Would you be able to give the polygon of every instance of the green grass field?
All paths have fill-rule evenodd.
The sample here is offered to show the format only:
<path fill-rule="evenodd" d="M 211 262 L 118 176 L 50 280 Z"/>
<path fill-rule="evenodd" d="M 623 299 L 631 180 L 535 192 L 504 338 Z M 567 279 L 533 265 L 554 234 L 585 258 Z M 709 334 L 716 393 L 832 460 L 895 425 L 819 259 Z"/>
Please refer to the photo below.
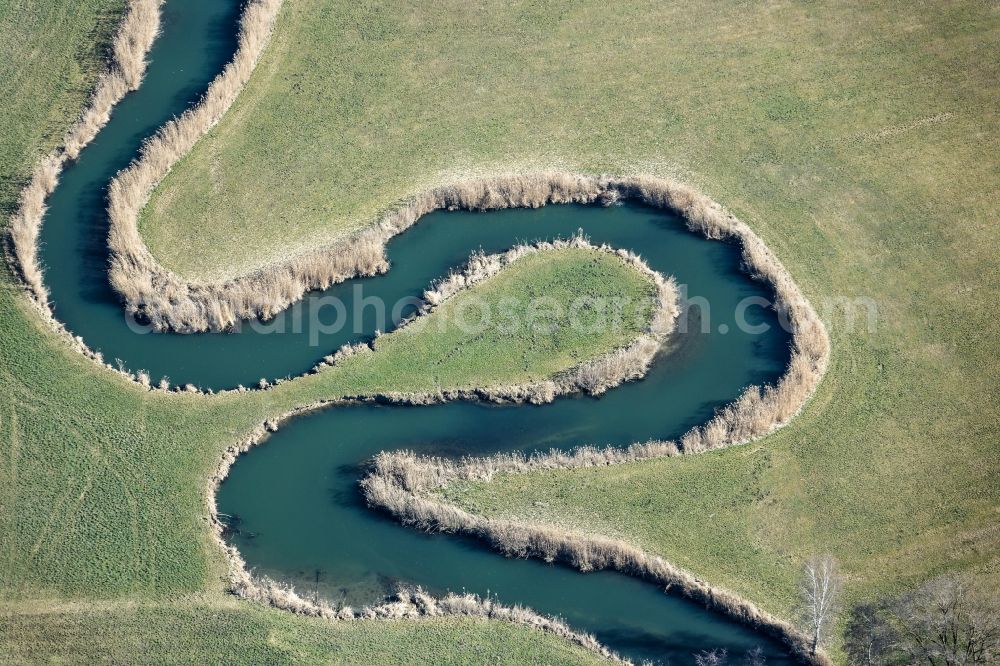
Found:
<path fill-rule="evenodd" d="M 813 403 L 789 428 L 752 447 L 686 460 L 511 478 L 450 493 L 455 500 L 485 513 L 526 516 L 624 536 L 787 617 L 799 561 L 813 552 L 834 552 L 849 575 L 849 599 L 907 585 L 945 570 L 973 570 L 1000 588 L 1000 434 L 997 397 L 1000 276 L 997 247 L 1000 68 L 1000 8 L 991 3 L 615 3 L 427 3 L 398 12 L 379 5 L 306 0 L 288 4 L 258 72 L 229 115 L 164 182 L 141 219 L 142 234 L 163 264 L 192 278 L 231 276 L 355 229 L 393 201 L 432 182 L 493 170 L 546 168 L 673 175 L 695 184 L 750 224 L 776 252 L 821 311 L 840 298 L 871 298 L 878 307 L 878 327 L 850 326 L 843 308 L 831 308 L 832 366 Z M 271 196 L 279 182 L 292 182 L 286 198 Z M 302 118 L 293 132 L 278 119 Z"/>
<path fill-rule="evenodd" d="M 871 333 L 833 313 L 833 364 L 814 401 L 788 428 L 750 447 L 700 456 L 617 467 L 499 479 L 488 486 L 455 488 L 449 496 L 483 513 L 527 516 L 627 538 L 786 616 L 799 561 L 813 552 L 833 552 L 849 575 L 849 599 L 900 587 L 946 570 L 973 570 L 986 585 L 1000 586 L 1000 431 L 997 420 L 998 261 L 998 104 L 1000 8 L 990 3 L 686 4 L 467 4 L 434 1 L 403 10 L 316 0 L 288 0 L 273 43 L 248 89 L 216 130 L 166 179 L 141 222 L 156 257 L 188 277 L 233 275 L 356 228 L 400 197 L 439 179 L 487 170 L 553 166 L 591 171 L 642 171 L 680 177 L 697 185 L 749 223 L 772 247 L 820 310 L 831 297 L 871 297 L 879 307 L 878 329 Z M 3 267 L 0 291 L 0 650 L 32 661 L 64 656 L 69 641 L 79 642 L 83 661 L 148 645 L 174 661 L 239 646 L 235 657 L 400 660 L 406 649 L 446 660 L 578 661 L 588 656 L 525 628 L 466 622 L 332 626 L 236 602 L 222 595 L 222 562 L 210 539 L 203 501 L 204 482 L 225 447 L 262 420 L 314 399 L 386 386 L 348 368 L 282 384 L 276 390 L 238 397 L 146 394 L 74 353 L 41 324 Z M 122 1 L 18 3 L 0 0 L 0 79 L 8 93 L 0 105 L 0 209 L 8 213 L 35 158 L 54 144 L 82 104 Z M 456 364 L 448 374 L 391 378 L 392 389 L 478 381 L 481 368 Z M 386 338 L 384 351 L 428 361 L 436 352 Z M 506 355 L 510 380 L 525 378 L 514 345 Z"/>
<path fill-rule="evenodd" d="M 618 2 L 529 3 L 437 1 L 408 7 L 329 0 L 295 0 L 283 8 L 276 33 L 252 81 L 224 120 L 162 184 L 140 222 L 152 252 L 168 267 L 190 277 L 210 278 L 240 273 L 359 227 L 383 208 L 427 184 L 485 170 L 556 166 L 569 169 L 674 175 L 698 185 L 777 241 L 854 245 L 852 237 L 837 238 L 856 210 L 878 220 L 895 219 L 912 200 L 900 188 L 924 190 L 962 161 L 955 148 L 987 156 L 997 67 L 988 56 L 996 42 L 996 8 L 988 3 L 920 4 L 902 2 L 792 3 L 787 4 Z M 973 189 L 948 184 L 974 201 Z M 987 175 L 993 164 L 979 160 L 980 174 Z M 913 159 L 917 178 L 908 177 Z"/>
<path fill-rule="evenodd" d="M 368 621 L 341 625 L 311 620 L 237 601 L 223 594 L 224 563 L 210 536 L 204 501 L 205 481 L 217 465 L 224 447 L 263 420 L 315 399 L 409 387 L 420 391 L 482 384 L 482 370 L 448 359 L 452 346 L 476 345 L 447 326 L 434 341 L 408 330 L 380 338 L 372 367 L 354 363 L 253 395 L 205 397 L 148 393 L 75 353 L 39 320 L 4 264 L 0 272 L 0 578 L 0 654 L 11 661 L 121 662 L 143 650 L 167 662 L 219 659 L 275 663 L 308 660 L 397 663 L 415 658 L 443 663 L 494 662 L 590 662 L 594 656 L 550 635 L 504 623 L 449 619 L 413 623 Z M 55 145 L 85 102 L 109 34 L 115 29 L 121 1 L 0 4 L 0 80 L 11 93 L 3 100 L 0 207 L 8 214 L 36 158 Z M 642 299 L 650 294 L 651 282 L 613 257 L 580 250 L 555 251 L 544 263 L 530 257 L 456 298 L 430 318 L 428 333 L 438 334 L 436 320 L 473 295 L 490 304 L 512 293 L 543 288 L 564 301 L 585 292 Z M 516 336 L 491 343 L 494 378 L 516 382 L 532 380 L 628 342 L 636 331 L 627 327 L 583 340 L 560 326 L 540 340 Z M 389 383 L 371 369 L 406 362 L 410 374 L 397 372 Z M 417 363 L 437 363 L 439 375 L 423 373 Z"/>
<path fill-rule="evenodd" d="M 487 376 L 498 384 L 534 382 L 631 341 L 639 329 L 638 321 L 598 335 L 582 336 L 563 323 L 547 333 L 536 331 L 501 337 L 495 329 L 462 333 L 451 311 L 473 298 L 493 307 L 506 297 L 542 287 L 566 304 L 582 292 L 641 300 L 650 294 L 652 282 L 613 256 L 588 250 L 564 250 L 519 259 L 510 269 L 456 296 L 430 315 L 423 330 L 405 329 L 379 338 L 375 354 L 350 358 L 343 364 L 260 393 L 207 397 L 147 393 L 69 351 L 34 321 L 8 277 L 4 283 L 5 308 L 0 317 L 6 340 L 0 358 L 5 469 L 10 481 L 5 483 L 3 580 L 5 593 L 28 598 L 49 593 L 92 596 L 168 593 L 179 589 L 198 591 L 219 564 L 219 554 L 209 540 L 203 501 L 204 482 L 217 465 L 224 447 L 262 421 L 316 400 L 397 391 L 431 391 L 488 385 Z M 466 362 L 485 345 L 491 353 L 477 365 Z"/>
<path fill-rule="evenodd" d="M 8 662 L 109 663 L 134 663 L 140 654 L 150 662 L 166 664 L 219 663 L 288 664 L 296 663 L 455 664 L 511 663 L 598 664 L 599 658 L 549 635 L 501 622 L 466 619 L 433 619 L 413 621 L 361 621 L 350 623 L 333 623 L 239 602 L 207 603 L 196 601 L 149 606 L 120 604 L 83 608 L 51 608 L 6 616 L 0 613 L 0 652 Z"/>
<path fill-rule="evenodd" d="M 447 301 L 412 330 L 407 328 L 377 339 L 374 357 L 355 356 L 344 362 L 330 378 L 347 384 L 326 391 L 350 395 L 355 391 L 425 391 L 449 387 L 471 388 L 501 384 L 538 382 L 608 350 L 625 346 L 642 332 L 641 322 L 649 320 L 656 288 L 651 281 L 611 254 L 589 249 L 564 249 L 525 256 L 501 273 L 475 288 Z M 530 299 L 542 295 L 568 305 L 581 296 L 612 303 L 614 299 L 629 299 L 642 308 L 635 317 L 624 317 L 619 327 L 594 327 L 594 313 L 574 326 L 568 308 L 533 322 Z M 518 330 L 507 325 L 508 321 L 533 330 Z"/>
<path fill-rule="evenodd" d="M 0 3 L 0 79 L 4 85 L 3 112 L 0 116 L 0 209 L 6 222 L 35 160 L 61 139 L 69 124 L 79 113 L 93 85 L 97 67 L 119 19 L 126 0 L 81 0 L 77 2 L 43 2 L 25 3 L 6 0 Z"/>

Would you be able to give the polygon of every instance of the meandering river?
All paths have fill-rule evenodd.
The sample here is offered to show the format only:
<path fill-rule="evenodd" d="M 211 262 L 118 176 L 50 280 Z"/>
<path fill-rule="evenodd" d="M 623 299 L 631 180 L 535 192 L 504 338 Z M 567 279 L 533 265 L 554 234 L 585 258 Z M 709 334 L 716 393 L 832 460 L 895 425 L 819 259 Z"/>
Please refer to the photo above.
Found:
<path fill-rule="evenodd" d="M 771 310 L 738 307 L 750 297 L 771 298 L 770 290 L 741 272 L 739 249 L 689 233 L 679 219 L 662 211 L 629 204 L 614 207 L 556 206 L 533 210 L 432 213 L 389 244 L 392 268 L 386 275 L 343 283 L 318 295 L 340 299 L 349 314 L 358 305 L 376 300 L 391 304 L 418 297 L 429 282 L 463 263 L 472 250 L 501 251 L 519 242 L 568 236 L 581 229 L 595 242 L 638 251 L 653 269 L 675 277 L 698 307 L 686 333 L 675 334 L 645 379 L 616 388 L 601 398 L 570 397 L 545 406 L 499 406 L 457 403 L 427 407 L 352 406 L 330 409 L 297 418 L 236 463 L 218 495 L 219 511 L 238 518 L 231 538 L 255 571 L 295 584 L 300 593 L 356 606 L 376 602 L 399 583 L 420 585 L 432 592 L 471 591 L 561 617 L 576 629 L 591 632 L 611 648 L 632 659 L 686 663 L 701 649 L 725 648 L 735 655 L 759 645 L 773 664 L 789 659 L 779 644 L 690 601 L 624 575 L 608 572 L 586 573 L 538 561 L 506 559 L 472 540 L 416 532 L 364 507 L 357 485 L 363 463 L 379 451 L 404 448 L 435 455 L 472 455 L 593 445 L 625 445 L 654 438 L 673 438 L 710 418 L 714 410 L 737 397 L 746 386 L 776 381 L 789 359 L 789 339 Z M 145 369 L 154 377 L 218 390 L 302 373 L 346 342 L 369 339 L 382 324 L 371 306 L 338 330 L 309 305 L 291 309 L 267 326 L 244 326 L 240 332 L 188 335 L 145 333 L 127 319 L 107 280 L 105 190 L 110 178 L 136 156 L 142 140 L 195 101 L 233 53 L 240 3 L 232 0 L 167 0 L 162 31 L 150 55 L 151 64 L 141 88 L 118 104 L 109 123 L 66 171 L 50 201 L 41 236 L 41 254 L 57 318 L 94 349 L 134 370 Z M 751 335 L 737 319 L 768 329 Z"/>

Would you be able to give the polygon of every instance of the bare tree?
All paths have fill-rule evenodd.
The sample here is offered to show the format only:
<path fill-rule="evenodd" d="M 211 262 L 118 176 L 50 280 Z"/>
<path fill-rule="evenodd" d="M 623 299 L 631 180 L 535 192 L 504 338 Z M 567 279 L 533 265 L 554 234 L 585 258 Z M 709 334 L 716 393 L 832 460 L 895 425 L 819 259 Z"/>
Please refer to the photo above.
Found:
<path fill-rule="evenodd" d="M 893 653 L 900 637 L 890 621 L 890 604 L 883 602 L 863 602 L 853 608 L 844 633 L 844 649 L 850 657 L 850 663 L 855 666 L 885 666 L 891 662 Z"/>
<path fill-rule="evenodd" d="M 883 666 L 888 664 L 923 663 L 932 666 L 962 666 L 991 663 L 1000 658 L 1000 601 L 993 592 L 979 593 L 969 581 L 951 575 L 935 578 L 912 592 L 878 602 L 860 604 L 854 608 L 846 629 L 844 647 L 854 665 Z"/>
<path fill-rule="evenodd" d="M 804 626 L 811 638 L 811 654 L 815 654 L 820 644 L 825 640 L 828 627 L 832 622 L 838 610 L 839 593 L 842 586 L 842 579 L 837 570 L 836 560 L 830 555 L 810 558 L 804 565 L 800 590 L 801 600 L 800 612 Z"/>
<path fill-rule="evenodd" d="M 987 663 L 1000 656 L 1000 609 L 995 601 L 973 593 L 967 582 L 956 576 L 950 575 L 933 579 L 913 593 L 901 597 L 893 606 L 895 624 L 901 636 L 899 647 L 909 658 L 937 666 L 952 666 Z"/>

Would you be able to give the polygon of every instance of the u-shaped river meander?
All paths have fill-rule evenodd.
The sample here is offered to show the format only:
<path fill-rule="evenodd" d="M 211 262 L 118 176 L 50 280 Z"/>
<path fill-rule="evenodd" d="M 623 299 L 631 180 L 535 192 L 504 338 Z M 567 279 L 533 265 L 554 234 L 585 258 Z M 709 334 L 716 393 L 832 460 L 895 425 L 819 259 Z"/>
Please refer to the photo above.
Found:
<path fill-rule="evenodd" d="M 657 271 L 675 276 L 689 298 L 703 298 L 698 324 L 673 337 L 644 380 L 622 385 L 599 398 L 567 397 L 545 406 L 501 406 L 462 402 L 426 407 L 359 405 L 327 409 L 294 419 L 235 464 L 218 493 L 218 509 L 240 521 L 230 537 L 255 572 L 295 584 L 300 593 L 355 606 L 375 603 L 400 583 L 420 586 L 433 593 L 470 591 L 563 618 L 572 628 L 593 633 L 606 645 L 630 658 L 688 663 L 697 650 L 725 647 L 734 655 L 760 645 L 771 663 L 784 663 L 789 657 L 780 644 L 691 601 L 625 575 L 609 572 L 585 573 L 535 560 L 506 559 L 471 539 L 417 532 L 367 508 L 356 485 L 366 461 L 381 450 L 410 449 L 419 453 L 454 456 L 571 448 L 586 444 L 611 445 L 675 438 L 704 421 L 749 385 L 775 382 L 787 366 L 790 340 L 771 309 L 738 307 L 749 297 L 772 298 L 771 290 L 742 273 L 739 248 L 692 234 L 675 215 L 633 204 L 612 207 L 556 206 L 531 210 L 432 213 L 388 244 L 392 269 L 385 275 L 345 282 L 321 293 L 344 302 L 350 324 L 335 330 L 336 313 L 305 304 L 288 311 L 266 326 L 243 326 L 239 332 L 188 335 L 144 333 L 129 323 L 107 281 L 105 191 L 111 177 L 137 155 L 141 141 L 196 100 L 233 53 L 240 3 L 233 0 L 169 0 L 143 85 L 117 106 L 109 123 L 64 173 L 51 199 L 42 232 L 42 256 L 56 316 L 91 347 L 135 370 L 146 369 L 154 379 L 168 375 L 173 383 L 220 389 L 300 374 L 346 342 L 370 339 L 376 328 L 385 328 L 373 307 L 354 309 L 375 299 L 391 304 L 417 298 L 430 282 L 463 263 L 473 250 L 499 252 L 519 242 L 569 236 L 581 229 L 595 242 L 636 251 Z M 767 332 L 752 334 L 737 324 L 741 316 L 749 325 L 766 325 Z M 323 326 L 307 325 L 313 315 Z"/>

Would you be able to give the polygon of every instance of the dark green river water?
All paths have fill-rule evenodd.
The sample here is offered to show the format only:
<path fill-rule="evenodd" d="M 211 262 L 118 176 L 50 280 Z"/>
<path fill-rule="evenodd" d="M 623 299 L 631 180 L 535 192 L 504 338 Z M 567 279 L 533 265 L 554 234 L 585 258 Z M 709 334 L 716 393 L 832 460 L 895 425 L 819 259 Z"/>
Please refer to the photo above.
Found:
<path fill-rule="evenodd" d="M 514 450 L 570 449 L 583 444 L 623 445 L 652 438 L 671 438 L 704 421 L 749 385 L 776 381 L 787 364 L 789 339 L 773 312 L 748 299 L 767 299 L 771 292 L 741 271 L 738 248 L 691 234 L 675 216 L 632 204 L 607 208 L 566 206 L 482 213 L 434 212 L 388 245 L 392 269 L 384 276 L 347 282 L 315 295 L 266 325 L 246 324 L 237 332 L 191 335 L 151 333 L 127 318 L 107 282 L 105 187 L 112 176 L 134 158 L 143 139 L 195 101 L 233 53 L 239 5 L 231 0 L 167 0 L 162 33 L 154 45 L 149 70 L 141 89 L 125 98 L 99 136 L 64 173 L 50 203 L 42 233 L 42 255 L 57 317 L 92 347 L 133 369 L 214 390 L 302 373 L 345 342 L 370 339 L 376 329 L 392 328 L 393 318 L 381 322 L 373 303 L 409 304 L 431 281 L 464 262 L 472 250 L 501 251 L 519 242 L 570 235 L 581 228 L 593 241 L 638 251 L 654 269 L 675 276 L 694 306 L 686 331 L 675 335 L 646 378 L 620 387 L 599 398 L 563 398 L 550 405 L 505 407 L 465 403 L 425 407 L 352 406 L 315 413 L 288 423 L 265 444 L 241 458 L 219 491 L 219 511 L 235 517 L 236 531 L 230 537 L 256 572 L 294 583 L 300 592 L 357 606 L 375 602 L 399 584 L 417 584 L 434 593 L 467 590 L 556 615 L 630 658 L 690 663 L 694 651 L 726 647 L 734 655 L 760 645 L 771 664 L 788 661 L 782 646 L 694 603 L 627 576 L 608 572 L 586 573 L 533 560 L 507 560 L 471 540 L 416 532 L 366 508 L 356 486 L 365 462 L 381 450 L 405 448 L 437 455 L 472 455 Z M 746 324 L 768 329 L 748 333 Z"/>

